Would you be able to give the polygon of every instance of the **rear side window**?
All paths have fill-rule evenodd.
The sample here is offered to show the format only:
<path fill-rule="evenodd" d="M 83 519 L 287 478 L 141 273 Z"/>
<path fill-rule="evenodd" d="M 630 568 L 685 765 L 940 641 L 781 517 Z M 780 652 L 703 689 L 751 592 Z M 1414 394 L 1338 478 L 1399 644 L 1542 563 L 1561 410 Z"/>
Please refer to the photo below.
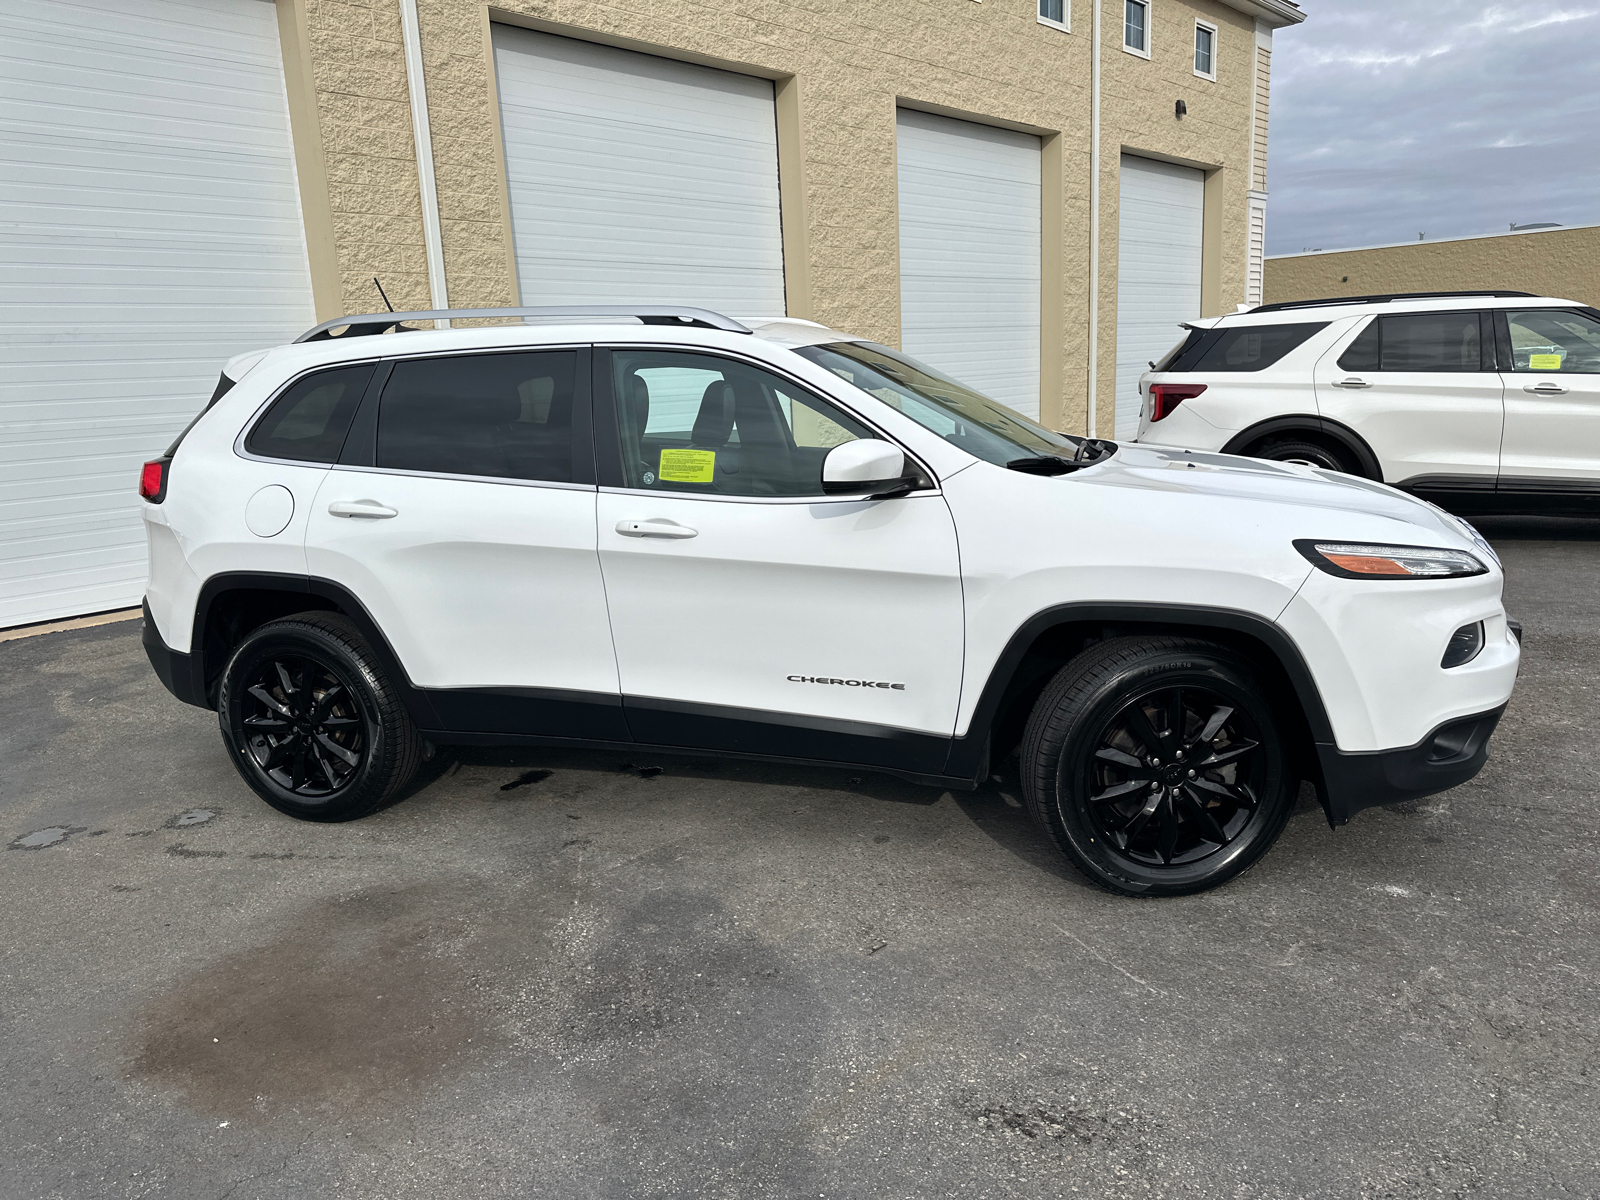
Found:
<path fill-rule="evenodd" d="M 1461 313 L 1421 313 L 1379 317 L 1372 321 L 1338 359 L 1338 366 L 1344 370 L 1399 372 L 1477 372 L 1489 369 L 1483 362 L 1482 322 L 1478 312 Z"/>
<path fill-rule="evenodd" d="M 1256 372 L 1272 366 L 1327 326 L 1328 322 L 1273 325 L 1233 326 L 1209 330 L 1201 339 L 1189 341 L 1167 371 L 1207 373 Z"/>
<path fill-rule="evenodd" d="M 572 349 L 418 359 L 396 362 L 383 392 L 378 415 L 376 467 L 459 475 L 565 482 L 573 480 L 573 409 L 577 354 Z"/>
<path fill-rule="evenodd" d="M 270 458 L 330 464 L 337 460 L 359 403 L 376 364 L 364 363 L 317 372 L 296 381 L 276 399 L 248 436 L 245 446 L 250 453 Z"/>

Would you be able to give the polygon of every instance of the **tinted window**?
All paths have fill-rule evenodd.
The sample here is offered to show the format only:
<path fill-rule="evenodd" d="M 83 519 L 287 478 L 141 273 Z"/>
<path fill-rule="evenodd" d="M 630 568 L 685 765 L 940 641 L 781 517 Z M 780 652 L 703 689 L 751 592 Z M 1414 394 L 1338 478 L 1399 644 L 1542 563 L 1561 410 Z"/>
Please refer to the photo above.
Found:
<path fill-rule="evenodd" d="M 568 482 L 572 480 L 572 430 L 576 351 L 562 350 L 404 360 L 396 363 L 383 392 L 378 418 L 376 467 L 464 475 Z"/>
<path fill-rule="evenodd" d="M 1543 309 L 1537 310 L 1508 311 L 1507 316 L 1511 344 L 1512 370 L 1522 372 L 1600 373 L 1600 323 L 1588 316 L 1568 311 Z"/>
<path fill-rule="evenodd" d="M 690 353 L 616 350 L 612 356 L 625 478 L 629 487 L 743 496 L 821 496 L 821 467 L 828 450 L 842 442 L 875 436 L 867 427 L 825 401 L 767 371 L 735 361 Z"/>
<path fill-rule="evenodd" d="M 1387 372 L 1475 372 L 1483 370 L 1481 355 L 1480 321 L 1477 313 L 1427 313 L 1381 317 L 1379 370 Z"/>
<path fill-rule="evenodd" d="M 1268 368 L 1327 326 L 1328 322 L 1254 326 L 1233 326 L 1207 331 L 1203 338 L 1185 347 L 1168 371 L 1253 372 Z"/>
<path fill-rule="evenodd" d="M 246 439 L 246 450 L 265 457 L 311 462 L 335 463 L 362 395 L 375 367 L 369 363 L 316 372 L 293 383 L 271 406 Z"/>
<path fill-rule="evenodd" d="M 1349 346 L 1337 361 L 1338 368 L 1348 371 L 1374 371 L 1379 369 L 1380 353 L 1381 321 L 1374 318 Z"/>

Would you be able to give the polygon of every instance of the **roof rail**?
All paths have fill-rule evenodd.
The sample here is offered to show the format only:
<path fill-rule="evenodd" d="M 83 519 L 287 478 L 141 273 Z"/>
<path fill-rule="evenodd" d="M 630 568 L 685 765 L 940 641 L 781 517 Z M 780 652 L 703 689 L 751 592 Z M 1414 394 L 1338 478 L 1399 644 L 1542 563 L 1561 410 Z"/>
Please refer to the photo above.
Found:
<path fill-rule="evenodd" d="M 295 339 L 298 343 L 342 337 L 382 334 L 391 330 L 411 331 L 402 323 L 408 321 L 520 317 L 549 319 L 554 318 L 624 317 L 635 318 L 644 324 L 689 326 L 750 334 L 750 329 L 729 317 L 704 308 L 670 305 L 583 305 L 413 311 L 348 315 L 321 323 Z M 344 329 L 344 333 L 334 334 L 335 329 Z"/>
<path fill-rule="evenodd" d="M 1410 300 L 1466 298 L 1535 298 L 1534 294 L 1518 291 L 1496 290 L 1469 290 L 1356 296 L 1292 302 L 1283 302 L 1261 305 L 1249 310 L 1251 314 L 1282 311 L 1303 308 L 1349 304 L 1370 304 Z"/>

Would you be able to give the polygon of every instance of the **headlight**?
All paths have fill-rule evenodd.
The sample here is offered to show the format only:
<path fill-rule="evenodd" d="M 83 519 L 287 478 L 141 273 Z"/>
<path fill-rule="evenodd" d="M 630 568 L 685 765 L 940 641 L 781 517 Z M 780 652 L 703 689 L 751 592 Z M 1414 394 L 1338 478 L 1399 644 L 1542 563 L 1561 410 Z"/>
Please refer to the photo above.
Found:
<path fill-rule="evenodd" d="M 1477 557 L 1465 551 L 1440 548 L 1330 542 L 1303 539 L 1294 541 L 1295 548 L 1313 564 L 1327 573 L 1345 578 L 1448 578 L 1474 576 L 1487 573 L 1488 569 Z"/>

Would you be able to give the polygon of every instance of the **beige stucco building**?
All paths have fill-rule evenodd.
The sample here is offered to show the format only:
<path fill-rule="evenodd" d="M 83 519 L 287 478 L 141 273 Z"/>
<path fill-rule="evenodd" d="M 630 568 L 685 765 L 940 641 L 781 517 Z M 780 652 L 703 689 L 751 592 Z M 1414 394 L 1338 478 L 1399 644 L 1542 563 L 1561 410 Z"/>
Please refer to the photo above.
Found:
<path fill-rule="evenodd" d="M 1569 299 L 1600 308 L 1600 224 L 1406 243 L 1342 251 L 1321 251 L 1270 257 L 1266 267 L 1266 299 L 1271 302 L 1329 298 L 1346 295 L 1501 289 Z"/>

